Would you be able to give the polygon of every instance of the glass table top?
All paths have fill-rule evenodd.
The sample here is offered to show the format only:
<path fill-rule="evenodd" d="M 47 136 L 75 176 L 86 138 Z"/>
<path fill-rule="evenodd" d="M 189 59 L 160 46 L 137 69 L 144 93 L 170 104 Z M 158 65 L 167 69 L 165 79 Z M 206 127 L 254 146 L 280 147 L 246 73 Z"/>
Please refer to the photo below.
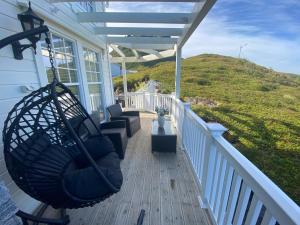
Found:
<path fill-rule="evenodd" d="M 176 135 L 175 129 L 173 125 L 171 120 L 167 119 L 165 121 L 164 128 L 160 128 L 159 129 L 158 122 L 157 120 L 153 120 L 152 123 L 152 135 Z"/>

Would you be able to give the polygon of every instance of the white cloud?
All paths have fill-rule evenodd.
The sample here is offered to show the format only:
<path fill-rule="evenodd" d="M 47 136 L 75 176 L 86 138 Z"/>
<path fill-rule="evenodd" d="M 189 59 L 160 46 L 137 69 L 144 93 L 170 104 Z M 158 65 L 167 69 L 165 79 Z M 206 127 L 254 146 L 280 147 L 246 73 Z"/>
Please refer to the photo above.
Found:
<path fill-rule="evenodd" d="M 236 57 L 238 56 L 240 46 L 247 43 L 247 46 L 243 48 L 242 57 L 264 66 L 273 68 L 278 71 L 296 73 L 300 74 L 300 36 L 289 40 L 277 36 L 274 32 L 280 30 L 276 29 L 264 29 L 262 25 L 276 25 L 281 26 L 281 29 L 300 35 L 299 22 L 289 15 L 289 9 L 293 9 L 292 5 L 299 4 L 299 0 L 279 0 L 275 2 L 269 7 L 264 7 L 269 3 L 262 1 L 236 0 L 224 1 L 217 2 L 212 12 L 209 14 L 190 38 L 184 47 L 183 52 L 183 57 L 188 57 L 205 53 L 210 53 L 226 55 Z M 171 3 L 130 3 L 111 3 L 107 11 L 151 12 L 190 12 L 192 9 L 192 4 Z M 228 18 L 232 9 L 228 4 L 238 5 L 240 8 L 239 14 L 247 13 L 247 17 L 242 20 L 234 20 Z M 154 27 L 182 27 L 182 25 L 154 24 L 134 24 L 116 23 L 107 25 L 112 26 L 131 26 Z M 251 4 L 251 8 L 243 7 L 243 3 Z M 253 12 L 253 8 L 258 9 Z M 259 16 L 264 14 L 264 18 Z"/>
<path fill-rule="evenodd" d="M 190 38 L 184 47 L 182 56 L 187 57 L 204 53 L 212 53 L 226 55 L 236 57 L 238 56 L 240 46 L 247 43 L 247 46 L 243 48 L 242 57 L 264 66 L 273 68 L 278 71 L 296 73 L 300 74 L 300 41 L 290 41 L 279 39 L 275 37 L 266 35 L 250 35 L 243 33 L 238 34 L 234 31 L 238 30 L 247 29 L 244 27 L 236 27 L 234 28 L 221 19 L 207 18 L 198 28 Z"/>

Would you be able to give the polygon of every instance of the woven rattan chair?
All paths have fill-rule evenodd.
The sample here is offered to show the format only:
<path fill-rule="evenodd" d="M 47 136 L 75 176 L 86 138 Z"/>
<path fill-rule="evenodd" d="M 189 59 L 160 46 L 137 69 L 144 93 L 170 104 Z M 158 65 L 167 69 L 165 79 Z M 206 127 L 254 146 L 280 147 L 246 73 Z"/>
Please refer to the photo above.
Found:
<path fill-rule="evenodd" d="M 122 183 L 122 174 L 120 168 L 120 161 L 111 141 L 102 134 L 79 101 L 68 88 L 57 80 L 54 67 L 52 67 L 54 75 L 52 83 L 33 92 L 17 103 L 9 113 L 4 125 L 3 136 L 5 161 L 9 173 L 16 184 L 25 192 L 32 197 L 48 205 L 61 209 L 91 206 L 105 199 L 120 190 Z M 57 223 L 49 221 L 41 220 L 48 224 L 67 224 L 69 220 L 65 218 Z M 29 216 L 24 213 L 17 213 L 22 217 L 30 220 Z M 51 50 L 49 46 L 50 60 L 52 57 Z M 32 221 L 38 221 L 37 218 L 31 218 Z M 50 47 L 49 38 L 47 42 Z"/>

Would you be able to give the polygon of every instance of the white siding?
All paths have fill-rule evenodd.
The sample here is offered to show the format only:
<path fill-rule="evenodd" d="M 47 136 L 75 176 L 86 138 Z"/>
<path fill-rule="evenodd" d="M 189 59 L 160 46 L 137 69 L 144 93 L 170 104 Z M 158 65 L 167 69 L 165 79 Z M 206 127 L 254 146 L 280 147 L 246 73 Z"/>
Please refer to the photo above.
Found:
<path fill-rule="evenodd" d="M 1 142 L 0 147 L 0 179 L 6 184 L 18 206 L 30 211 L 37 206 L 38 202 L 34 201 L 15 186 L 6 170 L 3 155 L 2 133 L 4 121 L 8 113 L 16 102 L 17 102 L 26 94 L 21 92 L 21 85 L 29 85 L 39 88 L 38 76 L 36 70 L 34 58 L 33 54 L 31 50 L 26 50 L 24 53 L 24 60 L 18 61 L 14 59 L 11 46 L 7 46 L 0 50 L 0 131 L 1 129 L 0 138 Z M 13 5 L 4 1 L 0 1 L 0 39 L 4 38 L 17 32 L 21 31 L 21 27 L 20 23 L 17 19 L 17 13 L 19 13 L 18 9 Z M 28 208 L 24 208 L 27 204 Z"/>
<path fill-rule="evenodd" d="M 32 51 L 28 49 L 23 52 L 24 60 L 14 60 L 11 46 L 7 46 L 0 50 L 0 140 L 0 181 L 3 180 L 9 189 L 18 206 L 23 210 L 30 212 L 34 210 L 39 203 L 32 199 L 19 189 L 12 181 L 6 169 L 3 157 L 2 131 L 4 121 L 8 113 L 14 105 L 23 97 L 28 93 L 21 92 L 21 86 L 26 85 L 32 86 L 36 89 L 45 84 L 46 80 L 46 75 L 43 67 L 40 52 L 35 56 Z M 101 49 L 106 49 L 106 47 L 104 39 L 96 36 L 91 33 L 92 25 L 82 25 L 77 23 L 75 14 L 68 4 L 51 5 L 46 0 L 31 0 L 33 9 L 45 19 L 47 25 L 53 30 L 70 37 L 78 43 L 85 45 L 91 46 L 101 52 Z M 17 0 L 0 0 L 0 39 L 21 31 L 21 27 L 20 23 L 17 19 L 17 14 L 24 10 L 17 7 Z M 109 104 L 113 103 L 113 93 L 111 81 L 111 76 L 107 54 L 103 54 L 103 67 L 104 81 L 104 85 L 107 98 L 105 103 Z M 97 7 L 98 10 L 102 7 Z M 39 47 L 37 51 L 41 49 Z"/>

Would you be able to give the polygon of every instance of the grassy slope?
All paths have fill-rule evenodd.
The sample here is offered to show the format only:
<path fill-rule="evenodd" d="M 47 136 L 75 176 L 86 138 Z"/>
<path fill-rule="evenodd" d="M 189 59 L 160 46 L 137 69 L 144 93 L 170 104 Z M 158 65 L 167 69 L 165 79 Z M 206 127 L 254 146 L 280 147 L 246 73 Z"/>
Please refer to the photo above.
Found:
<path fill-rule="evenodd" d="M 188 97 L 199 97 L 211 100 L 218 103 L 217 107 L 211 108 L 201 105 L 192 105 L 193 110 L 207 121 L 216 121 L 222 123 L 230 130 L 225 136 L 232 143 L 249 159 L 264 172 L 300 205 L 300 77 L 276 72 L 254 64 L 247 61 L 234 58 L 215 55 L 202 55 L 183 60 L 182 67 L 181 97 L 184 101 Z M 163 92 L 169 92 L 174 90 L 174 73 L 175 63 L 166 61 L 152 68 L 142 68 L 138 74 L 129 75 L 130 82 L 134 83 L 149 74 L 151 79 L 158 79 L 162 84 Z M 120 84 L 121 79 L 117 78 L 115 82 Z"/>

